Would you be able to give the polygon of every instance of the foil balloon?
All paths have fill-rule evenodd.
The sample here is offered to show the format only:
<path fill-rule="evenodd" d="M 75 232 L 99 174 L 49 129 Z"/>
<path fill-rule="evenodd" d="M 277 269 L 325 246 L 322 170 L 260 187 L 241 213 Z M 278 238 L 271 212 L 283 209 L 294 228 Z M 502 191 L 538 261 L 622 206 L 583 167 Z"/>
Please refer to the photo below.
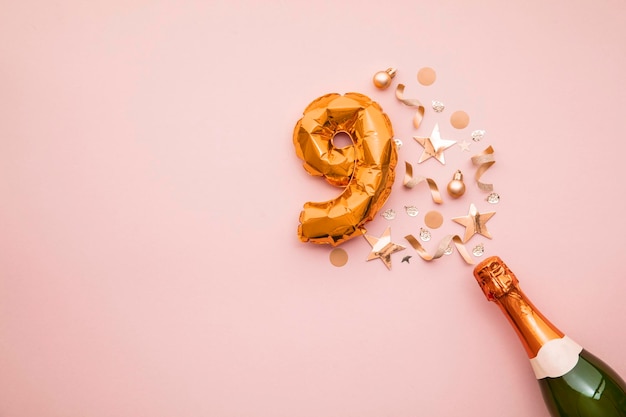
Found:
<path fill-rule="evenodd" d="M 358 93 L 337 94 L 331 93 L 318 98 L 306 107 L 301 118 L 295 126 L 293 139 L 297 156 L 303 160 L 303 166 L 310 175 L 322 177 L 331 184 L 343 188 L 342 193 L 330 201 L 305 203 L 299 219 L 298 234 L 301 241 L 336 246 L 354 237 L 363 235 L 366 231 L 364 224 L 372 220 L 389 196 L 395 177 L 395 169 L 397 162 L 397 152 L 390 120 L 379 105 L 366 96 Z M 352 145 L 341 147 L 334 146 L 333 137 L 342 132 L 350 136 Z"/>

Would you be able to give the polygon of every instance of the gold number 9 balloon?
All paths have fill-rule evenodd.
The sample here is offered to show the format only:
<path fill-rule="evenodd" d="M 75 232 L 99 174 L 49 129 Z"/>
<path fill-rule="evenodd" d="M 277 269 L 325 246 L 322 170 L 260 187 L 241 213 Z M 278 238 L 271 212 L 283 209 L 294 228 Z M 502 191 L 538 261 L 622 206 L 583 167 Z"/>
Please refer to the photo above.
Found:
<path fill-rule="evenodd" d="M 336 246 L 354 237 L 365 233 L 364 223 L 371 221 L 390 195 L 395 176 L 395 169 L 397 162 L 397 152 L 391 122 L 380 106 L 368 97 L 358 93 L 337 94 L 331 93 L 318 98 L 306 107 L 301 118 L 295 126 L 293 139 L 297 156 L 304 161 L 303 166 L 310 175 L 323 177 L 331 184 L 345 189 L 339 196 L 326 202 L 306 202 L 300 216 L 298 234 L 301 241 Z M 340 131 L 349 134 L 353 144 L 342 148 L 334 146 L 333 139 Z"/>

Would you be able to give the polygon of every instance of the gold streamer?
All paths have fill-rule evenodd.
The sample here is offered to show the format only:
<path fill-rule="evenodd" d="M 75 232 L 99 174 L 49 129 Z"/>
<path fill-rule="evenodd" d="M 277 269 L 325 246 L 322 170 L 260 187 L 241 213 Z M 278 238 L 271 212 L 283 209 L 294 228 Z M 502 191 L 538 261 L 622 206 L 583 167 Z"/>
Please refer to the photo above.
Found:
<path fill-rule="evenodd" d="M 418 129 L 423 119 L 424 113 L 424 107 L 421 102 L 417 99 L 410 99 L 404 98 L 404 93 L 405 85 L 401 84 L 398 84 L 395 93 L 397 99 L 407 106 L 412 107 L 418 107 L 413 120 L 414 127 Z"/>
<path fill-rule="evenodd" d="M 482 191 L 493 191 L 493 184 L 484 183 L 479 180 L 485 172 L 496 162 L 494 156 L 493 157 L 494 150 L 491 145 L 482 152 L 473 156 L 472 156 L 471 160 L 474 165 L 478 166 L 478 168 L 475 175 L 475 179 L 478 186 Z"/>
<path fill-rule="evenodd" d="M 442 204 L 442 199 L 436 183 L 430 178 L 423 177 L 419 176 L 413 176 L 413 168 L 411 164 L 405 161 L 406 170 L 405 174 L 404 183 L 403 181 L 404 186 L 411 189 L 420 183 L 424 181 L 427 183 L 430 190 L 433 201 L 437 204 Z"/>
<path fill-rule="evenodd" d="M 453 242 L 458 252 L 466 263 L 472 265 L 474 262 L 467 251 L 461 239 L 458 235 L 447 235 L 440 241 L 436 251 L 433 255 L 428 254 L 428 253 L 414 236 L 410 234 L 404 237 L 418 253 L 421 258 L 426 261 L 430 261 L 442 257 L 449 246 L 451 242 Z"/>

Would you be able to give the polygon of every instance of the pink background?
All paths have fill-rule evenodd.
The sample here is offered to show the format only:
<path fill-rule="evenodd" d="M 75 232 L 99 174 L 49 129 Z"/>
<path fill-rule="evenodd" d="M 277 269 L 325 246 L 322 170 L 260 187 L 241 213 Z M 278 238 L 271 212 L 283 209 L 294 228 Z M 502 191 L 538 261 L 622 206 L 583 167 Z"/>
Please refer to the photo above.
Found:
<path fill-rule="evenodd" d="M 396 2 L 318 1 L 182 1 L 2 1 L 0 17 L 0 417 L 217 416 L 285 417 L 476 416 L 547 416 L 525 352 L 495 305 L 487 302 L 472 277 L 472 269 L 456 253 L 428 264 L 419 258 L 402 236 L 419 233 L 424 213 L 438 208 L 447 220 L 425 246 L 431 252 L 444 235 L 464 232 L 450 217 L 465 215 L 473 201 L 481 212 L 497 211 L 488 224 L 493 240 L 475 235 L 466 246 L 484 243 L 487 255 L 500 255 L 518 275 L 528 296 L 567 334 L 626 376 L 625 284 L 624 112 L 626 108 L 626 4 L 622 1 L 400 1 Z M 343 245 L 351 259 L 342 269 L 329 264 L 329 247 L 300 243 L 295 232 L 303 202 L 330 199 L 339 192 L 304 172 L 292 146 L 292 129 L 308 102 L 325 93 L 365 93 L 383 105 L 402 141 L 395 185 L 386 206 L 399 212 L 395 221 L 377 217 L 367 228 L 377 237 L 390 225 L 393 241 L 408 247 L 394 256 L 391 272 L 378 260 L 365 262 L 370 245 L 361 237 Z M 464 170 L 468 191 L 462 199 L 434 206 L 423 185 L 411 191 L 402 186 L 405 160 L 444 187 L 456 169 Z M 370 82 L 373 73 L 391 66 L 399 68 L 394 83 L 405 83 L 407 97 L 444 101 L 447 110 L 438 115 L 428 106 L 421 130 L 411 127 L 412 110 L 395 100 L 393 89 L 377 91 Z M 432 159 L 417 166 L 421 148 L 411 136 L 428 134 L 437 121 L 444 138 L 463 141 L 477 128 L 488 132 L 468 153 L 455 146 L 446 151 L 446 166 Z M 489 205 L 474 184 L 470 156 L 492 144 L 497 163 L 485 175 L 502 197 L 500 204 Z M 464 110 L 472 117 L 468 128 L 455 131 L 447 121 L 453 110 Z M 417 83 L 416 72 L 425 65 L 437 70 L 438 80 L 428 88 Z M 402 207 L 417 205 L 421 215 L 410 219 Z"/>

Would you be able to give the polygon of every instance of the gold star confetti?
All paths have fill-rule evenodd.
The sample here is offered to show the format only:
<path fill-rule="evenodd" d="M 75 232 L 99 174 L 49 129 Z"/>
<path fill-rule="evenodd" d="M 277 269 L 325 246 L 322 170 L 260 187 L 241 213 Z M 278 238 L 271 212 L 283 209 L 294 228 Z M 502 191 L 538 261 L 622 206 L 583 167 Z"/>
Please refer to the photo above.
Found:
<path fill-rule="evenodd" d="M 403 257 L 401 262 L 403 262 L 410 263 L 410 258 L 413 256 L 408 255 Z"/>
<path fill-rule="evenodd" d="M 462 151 L 470 151 L 470 143 L 464 140 L 464 141 L 458 144 Z"/>
<path fill-rule="evenodd" d="M 445 164 L 445 159 L 443 151 L 456 143 L 456 141 L 450 140 L 442 139 L 440 133 L 439 126 L 437 123 L 429 137 L 413 137 L 424 149 L 424 150 L 418 162 L 419 164 L 432 157 L 436 158 L 440 163 Z"/>
<path fill-rule="evenodd" d="M 453 221 L 465 226 L 465 235 L 463 239 L 464 244 L 475 234 L 480 234 L 491 239 L 491 236 L 486 227 L 487 222 L 496 212 L 490 212 L 482 214 L 478 212 L 476 206 L 472 203 L 470 207 L 468 215 L 460 217 L 452 218 Z"/>
<path fill-rule="evenodd" d="M 368 235 L 364 235 L 364 236 L 372 248 L 372 250 L 368 256 L 367 261 L 378 258 L 382 260 L 386 267 L 391 271 L 391 255 L 394 253 L 405 249 L 405 247 L 391 242 L 391 231 L 389 226 L 380 238 L 378 238 Z"/>

